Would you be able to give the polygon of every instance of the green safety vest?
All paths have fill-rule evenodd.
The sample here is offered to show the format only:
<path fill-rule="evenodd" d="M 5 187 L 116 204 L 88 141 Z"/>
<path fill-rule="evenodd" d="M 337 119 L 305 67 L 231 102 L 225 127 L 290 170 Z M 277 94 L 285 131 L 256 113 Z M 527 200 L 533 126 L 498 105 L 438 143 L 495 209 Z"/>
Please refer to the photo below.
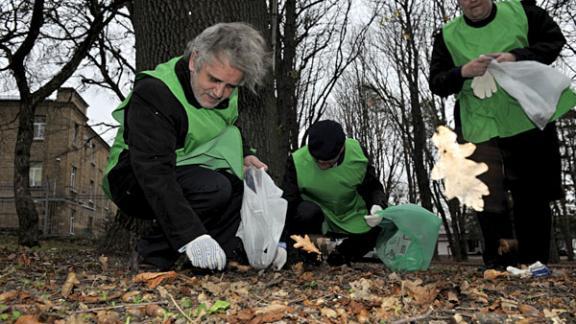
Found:
<path fill-rule="evenodd" d="M 142 72 L 135 76 L 137 80 L 146 77 L 155 77 L 164 83 L 185 109 L 188 120 L 188 130 L 183 147 L 176 150 L 176 165 L 199 165 L 213 170 L 222 169 L 229 170 L 241 179 L 243 178 L 243 158 L 242 139 L 239 130 L 234 124 L 238 116 L 237 99 L 237 90 L 230 97 L 228 107 L 221 109 L 207 109 L 193 106 L 187 101 L 185 93 L 175 73 L 175 65 L 182 57 L 176 57 L 165 63 L 158 65 L 155 70 Z M 109 185 L 107 176 L 117 163 L 121 152 L 129 149 L 124 140 L 124 109 L 130 103 L 131 93 L 112 114 L 112 115 L 120 124 L 114 143 L 111 149 L 103 183 L 103 188 L 106 194 L 110 197 Z"/>
<path fill-rule="evenodd" d="M 468 25 L 462 16 L 455 19 L 443 27 L 443 39 L 450 53 L 455 65 L 460 66 L 465 64 L 483 54 L 494 52 L 507 52 L 516 48 L 523 48 L 528 46 L 528 21 L 522 5 L 519 1 L 512 0 L 497 3 L 497 12 L 494 20 L 485 26 L 477 28 Z M 457 96 L 460 106 L 460 114 L 463 136 L 467 141 L 475 143 L 483 142 L 495 137 L 509 137 L 526 131 L 536 127 L 524 112 L 517 100 L 512 97 L 499 86 L 497 91 L 489 98 L 481 99 L 474 96 L 471 87 L 471 80 L 466 80 L 460 92 Z M 554 121 L 576 106 L 576 95 L 570 89 L 566 89 L 561 96 L 557 105 L 557 110 L 550 120 Z"/>
<path fill-rule="evenodd" d="M 307 145 L 292 153 L 296 171 L 298 186 L 303 199 L 317 204 L 326 216 L 323 231 L 342 233 L 364 233 L 370 230 L 363 216 L 367 215 L 368 211 L 364 200 L 357 191 L 358 186 L 364 182 L 368 161 L 358 141 L 348 138 L 345 143 L 345 154 L 342 163 L 330 169 L 320 170 L 314 158 L 310 155 Z"/>

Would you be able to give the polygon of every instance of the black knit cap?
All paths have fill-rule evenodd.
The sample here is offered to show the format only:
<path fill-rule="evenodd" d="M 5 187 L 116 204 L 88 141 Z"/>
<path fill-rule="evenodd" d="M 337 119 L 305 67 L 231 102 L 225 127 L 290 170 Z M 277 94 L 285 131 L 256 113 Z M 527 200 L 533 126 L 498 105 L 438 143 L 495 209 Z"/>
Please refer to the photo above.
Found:
<path fill-rule="evenodd" d="M 331 160 L 337 157 L 345 141 L 345 134 L 342 127 L 338 122 L 331 120 L 323 120 L 315 123 L 308 129 L 308 149 L 310 153 L 315 159 L 325 161 Z"/>

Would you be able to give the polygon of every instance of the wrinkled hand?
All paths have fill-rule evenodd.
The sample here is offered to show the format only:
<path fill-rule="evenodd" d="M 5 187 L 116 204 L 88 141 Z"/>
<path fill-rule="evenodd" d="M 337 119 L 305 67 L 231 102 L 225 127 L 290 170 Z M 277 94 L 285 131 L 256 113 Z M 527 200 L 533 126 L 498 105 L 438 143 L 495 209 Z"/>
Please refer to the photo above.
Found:
<path fill-rule="evenodd" d="M 280 242 L 277 248 L 276 252 L 272 265 L 275 270 L 281 270 L 286 263 L 287 259 L 287 256 L 286 243 L 282 242 Z"/>
<path fill-rule="evenodd" d="M 473 79 L 471 85 L 474 95 L 480 99 L 489 98 L 497 91 L 497 87 L 494 78 L 491 73 L 487 71 L 484 75 L 475 77 Z"/>
<path fill-rule="evenodd" d="M 370 227 L 374 227 L 380 224 L 383 218 L 381 216 L 377 215 L 377 212 L 383 209 L 380 205 L 373 205 L 370 211 L 370 215 L 363 216 L 366 222 Z"/>
<path fill-rule="evenodd" d="M 462 66 L 461 71 L 461 75 L 465 78 L 469 78 L 476 77 L 484 75 L 487 70 L 488 66 L 493 59 L 494 58 L 486 55 L 482 55 L 478 58 L 472 60 L 466 64 Z"/>
<path fill-rule="evenodd" d="M 248 155 L 244 157 L 244 170 L 245 170 L 251 166 L 252 166 L 258 169 L 264 169 L 264 171 L 268 171 L 268 166 L 264 163 L 259 160 L 256 156 L 252 155 Z"/>
<path fill-rule="evenodd" d="M 185 246 L 185 251 L 193 266 L 204 269 L 215 270 L 223 270 L 226 264 L 226 254 L 220 246 L 210 235 L 205 234 L 198 237 Z"/>

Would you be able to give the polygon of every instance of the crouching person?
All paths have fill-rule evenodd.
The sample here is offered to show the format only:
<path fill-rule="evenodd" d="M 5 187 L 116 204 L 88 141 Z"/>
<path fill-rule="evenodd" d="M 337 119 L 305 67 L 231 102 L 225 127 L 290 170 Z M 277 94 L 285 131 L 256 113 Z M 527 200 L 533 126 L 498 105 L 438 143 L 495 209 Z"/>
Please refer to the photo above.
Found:
<path fill-rule="evenodd" d="M 121 125 L 111 151 L 104 181 L 104 190 L 127 217 L 153 220 L 152 230 L 139 241 L 137 251 L 142 262 L 164 269 L 171 268 L 180 255 L 186 254 L 192 266 L 212 270 L 222 270 L 230 259 L 245 259 L 241 241 L 235 236 L 241 219 L 240 214 L 243 192 L 243 166 L 266 167 L 256 156 L 246 154 L 240 132 L 235 125 L 238 115 L 237 99 L 239 85 L 254 91 L 256 85 L 261 84 L 267 69 L 267 57 L 264 38 L 254 28 L 242 23 L 223 23 L 209 27 L 188 44 L 183 56 L 174 58 L 150 71 L 138 73 L 132 93 L 112 114 Z"/>
<path fill-rule="evenodd" d="M 312 125 L 308 131 L 308 145 L 296 150 L 288 160 L 283 185 L 284 197 L 288 202 L 288 209 L 285 232 L 289 235 L 298 234 L 321 234 L 344 239 L 327 258 L 328 265 L 336 266 L 349 263 L 362 257 L 374 248 L 380 229 L 369 217 L 370 209 L 381 209 L 387 206 L 382 184 L 378 179 L 365 151 L 355 139 L 347 138 L 340 124 L 331 120 L 323 120 Z M 302 260 L 308 263 L 315 263 L 314 256 L 289 250 L 291 262 Z"/>

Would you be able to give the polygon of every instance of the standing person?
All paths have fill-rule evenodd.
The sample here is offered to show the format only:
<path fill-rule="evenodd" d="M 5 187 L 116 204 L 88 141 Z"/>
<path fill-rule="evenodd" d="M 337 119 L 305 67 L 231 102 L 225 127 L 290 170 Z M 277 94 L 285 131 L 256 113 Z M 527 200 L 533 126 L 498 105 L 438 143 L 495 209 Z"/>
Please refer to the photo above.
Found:
<path fill-rule="evenodd" d="M 513 238 L 513 227 L 510 215 L 512 211 L 518 246 L 518 262 L 528 264 L 538 261 L 545 263 L 549 261 L 551 222 L 550 201 L 563 197 L 561 182 L 561 169 L 558 138 L 554 121 L 576 105 L 575 97 L 571 91 L 565 90 L 557 106 L 556 113 L 544 130 L 539 130 L 528 118 L 517 101 L 500 88 L 488 98 L 475 98 L 472 88 L 473 78 L 483 76 L 491 60 L 506 62 L 532 60 L 548 65 L 557 58 L 566 41 L 559 27 L 544 10 L 535 5 L 534 1 L 519 1 L 513 0 L 494 3 L 490 0 L 458 0 L 463 14 L 445 25 L 435 38 L 431 61 L 429 82 L 432 93 L 445 97 L 455 93 L 457 99 L 454 111 L 457 132 L 461 139 L 477 144 L 477 148 L 471 159 L 486 163 L 489 167 L 488 172 L 478 177 L 489 187 L 490 195 L 484 198 L 484 211 L 477 214 L 483 235 L 485 246 L 482 256 L 487 267 L 501 267 L 514 262 L 510 257 L 498 252 L 500 241 Z M 506 198 L 509 191 L 511 199 Z"/>
<path fill-rule="evenodd" d="M 288 160 L 283 185 L 284 197 L 288 202 L 288 211 L 286 223 L 286 233 L 290 235 L 295 234 L 325 234 L 345 238 L 327 258 L 328 264 L 335 266 L 349 263 L 355 259 L 362 257 L 374 248 L 380 228 L 370 221 L 369 210 L 384 209 L 387 205 L 382 185 L 378 179 L 366 153 L 357 140 L 346 137 L 341 125 L 333 120 L 325 120 L 314 123 L 308 130 L 308 145 L 296 150 Z M 376 216 L 377 224 L 382 219 Z"/>
<path fill-rule="evenodd" d="M 165 269 L 172 267 L 181 253 L 186 253 L 192 265 L 202 269 L 222 270 L 229 258 L 241 260 L 245 257 L 240 240 L 235 237 L 240 221 L 240 211 L 243 192 L 243 166 L 268 167 L 244 148 L 239 129 L 235 125 L 238 115 L 238 87 L 244 86 L 254 92 L 256 85 L 261 84 L 266 73 L 268 56 L 264 39 L 255 29 L 245 23 L 220 23 L 208 28 L 187 44 L 184 54 L 159 65 L 153 70 L 137 74 L 134 88 L 131 94 L 112 114 L 121 125 L 111 151 L 104 181 L 104 190 L 124 213 L 130 217 L 153 220 L 152 232 L 141 238 L 136 249 L 143 262 Z"/>

